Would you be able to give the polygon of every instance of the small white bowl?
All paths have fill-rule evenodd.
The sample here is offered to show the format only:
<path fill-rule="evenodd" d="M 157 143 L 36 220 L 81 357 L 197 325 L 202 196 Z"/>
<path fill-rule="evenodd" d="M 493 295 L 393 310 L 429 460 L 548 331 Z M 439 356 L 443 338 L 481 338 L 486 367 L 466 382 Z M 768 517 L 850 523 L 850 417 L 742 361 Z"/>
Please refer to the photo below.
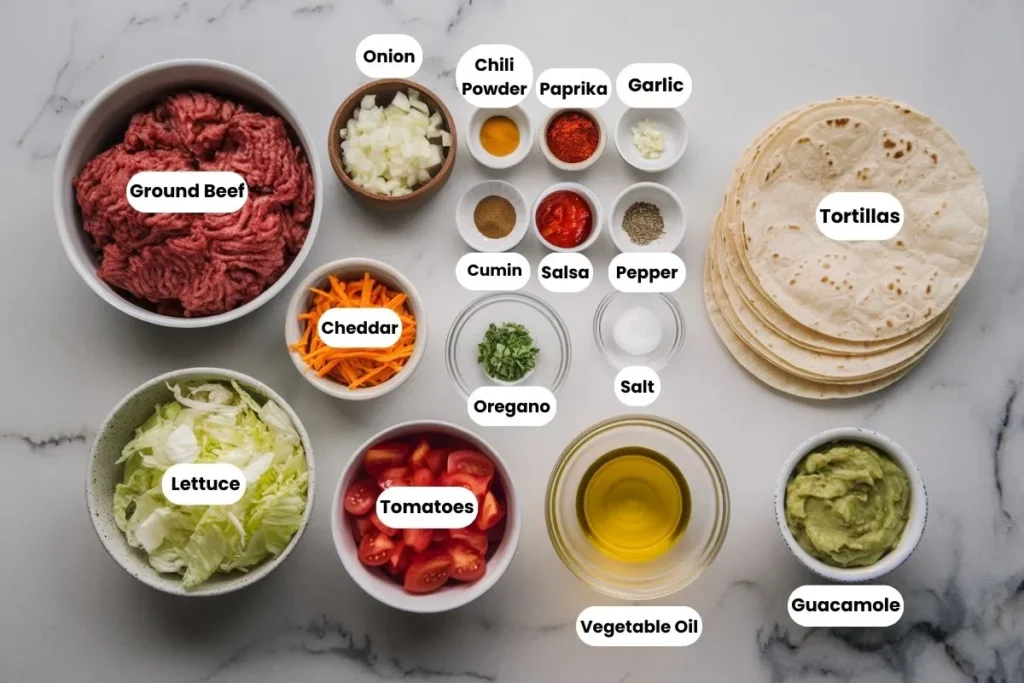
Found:
<path fill-rule="evenodd" d="M 596 111 L 587 109 L 573 108 L 552 110 L 537 133 L 538 146 L 547 160 L 558 169 L 568 171 L 581 171 L 593 165 L 604 152 L 607 140 L 607 135 L 603 121 Z M 599 131 L 599 139 L 597 147 L 593 154 L 584 161 L 576 163 L 567 163 L 555 157 L 548 146 L 546 138 L 546 132 L 553 119 L 563 113 L 573 111 L 583 113 L 595 122 Z"/>
<path fill-rule="evenodd" d="M 284 561 L 295 547 L 306 529 L 313 507 L 315 487 L 315 472 L 312 445 L 308 434 L 294 410 L 282 397 L 262 382 L 241 373 L 225 369 L 198 367 L 170 372 L 149 380 L 133 390 L 114 407 L 102 423 L 92 444 L 86 482 L 86 500 L 90 518 L 102 544 L 113 560 L 131 575 L 146 585 L 169 594 L 193 597 L 225 594 L 251 585 L 266 576 Z M 205 582 L 192 590 L 185 591 L 178 575 L 158 572 L 151 567 L 144 552 L 131 547 L 114 520 L 113 496 L 124 468 L 116 463 L 124 447 L 133 437 L 136 429 L 152 416 L 156 405 L 175 400 L 166 383 L 219 381 L 228 382 L 234 379 L 245 389 L 261 399 L 273 400 L 286 412 L 300 436 L 308 468 L 307 500 L 300 526 L 283 552 L 276 557 L 271 557 L 247 572 L 215 573 Z"/>
<path fill-rule="evenodd" d="M 875 580 L 898 568 L 914 551 L 923 535 L 927 518 L 927 494 L 921 475 L 905 450 L 886 436 L 868 429 L 850 427 L 829 429 L 812 436 L 799 445 L 785 461 L 776 484 L 775 505 L 776 520 L 785 544 L 803 565 L 815 573 L 829 580 L 847 583 L 863 582 Z M 823 445 L 838 441 L 862 442 L 871 446 L 893 459 L 906 474 L 910 485 L 911 497 L 908 521 L 897 546 L 873 565 L 853 568 L 834 567 L 812 556 L 799 545 L 790 530 L 785 515 L 785 501 L 787 484 L 794 469 L 810 452 Z"/>
<path fill-rule="evenodd" d="M 471 432 L 457 425 L 441 421 L 420 420 L 401 423 L 376 434 L 361 445 L 345 466 L 337 485 L 330 510 L 332 535 L 338 555 L 348 573 L 363 590 L 382 603 L 401 610 L 418 613 L 435 613 L 447 611 L 470 603 L 497 583 L 510 564 L 518 547 L 522 529 L 522 515 L 511 475 L 505 463 L 491 445 Z M 348 515 L 343 508 L 343 496 L 360 472 L 365 452 L 377 443 L 421 432 L 431 432 L 451 435 L 471 444 L 495 463 L 496 476 L 501 482 L 505 496 L 506 512 L 505 531 L 497 549 L 488 559 L 485 575 L 477 581 L 445 586 L 431 593 L 418 595 L 409 593 L 399 583 L 382 571 L 363 565 L 358 558 L 358 548 L 348 522 Z"/>
<path fill-rule="evenodd" d="M 543 245 L 552 251 L 568 253 L 584 251 L 595 243 L 601 231 L 604 221 L 602 210 L 596 195 L 590 190 L 581 184 L 572 182 L 559 182 L 545 189 L 537 198 L 531 210 L 530 223 L 534 234 Z M 592 230 L 587 239 L 577 246 L 570 248 L 559 247 L 550 243 L 543 237 L 537 224 L 536 215 L 542 201 L 548 196 L 556 191 L 572 191 L 583 197 L 590 206 L 592 215 Z"/>
<path fill-rule="evenodd" d="M 460 200 L 456 210 L 456 223 L 461 237 L 471 249 L 481 252 L 502 252 L 510 250 L 517 246 L 526 234 L 530 225 L 529 208 L 523 193 L 510 183 L 500 180 L 485 180 L 470 187 Z M 511 203 L 516 213 L 516 222 L 511 233 L 503 238 L 494 239 L 484 236 L 476 227 L 473 216 L 478 203 L 485 198 L 492 195 L 503 197 Z"/>
<path fill-rule="evenodd" d="M 78 112 L 62 144 L 55 163 L 53 201 L 59 237 L 69 260 L 87 285 L 109 304 L 135 318 L 165 327 L 196 328 L 216 325 L 237 319 L 265 304 L 284 288 L 302 266 L 314 243 L 323 207 L 323 184 L 316 144 L 296 112 L 274 88 L 257 76 L 237 66 L 208 59 L 183 59 L 155 63 L 130 73 L 105 88 Z M 310 165 L 314 184 L 314 207 L 308 234 L 302 247 L 285 272 L 255 299 L 235 309 L 211 316 L 189 318 L 164 315 L 132 302 L 96 275 L 98 260 L 90 238 L 84 231 L 72 184 L 74 178 L 89 160 L 121 139 L 132 115 L 151 104 L 161 95 L 189 88 L 207 89 L 216 93 L 253 103 L 283 118 L 303 148 Z"/>
<path fill-rule="evenodd" d="M 609 217 L 609 231 L 616 246 L 623 252 L 672 252 L 679 246 L 686 232 L 687 224 L 685 208 L 678 196 L 666 186 L 652 182 L 640 182 L 626 188 L 615 198 Z M 658 239 L 646 245 L 634 244 L 624 230 L 623 223 L 625 213 L 635 202 L 646 202 L 657 206 L 664 221 L 665 233 Z"/>
<path fill-rule="evenodd" d="M 676 109 L 641 109 L 629 108 L 621 116 L 616 127 L 616 147 L 623 160 L 638 170 L 651 173 L 664 171 L 675 165 L 682 157 L 687 149 L 689 137 L 689 128 L 683 115 Z M 643 119 L 649 119 L 663 131 L 665 136 L 665 150 L 658 159 L 649 159 L 642 157 L 633 142 L 633 127 Z"/>
<path fill-rule="evenodd" d="M 516 165 L 524 159 L 529 153 L 533 136 L 532 128 L 528 115 L 521 106 L 517 105 L 513 107 L 500 109 L 490 108 L 476 109 L 470 118 L 467 142 L 472 155 L 480 164 L 493 169 L 507 169 Z M 481 128 L 486 121 L 493 116 L 505 116 L 511 119 L 519 129 L 519 145 L 513 152 L 504 156 L 495 156 L 486 151 L 480 141 Z"/>
<path fill-rule="evenodd" d="M 294 366 L 308 382 L 321 391 L 336 398 L 358 401 L 380 397 L 398 388 L 413 374 L 423 357 L 427 341 L 426 315 L 421 297 L 411 282 L 397 270 L 388 264 L 369 258 L 347 258 L 327 263 L 315 269 L 297 286 L 290 300 L 285 321 L 285 341 Z M 309 310 L 310 302 L 310 287 L 325 287 L 330 274 L 344 280 L 360 277 L 368 271 L 375 279 L 391 288 L 405 293 L 416 321 L 417 331 L 413 354 L 400 372 L 389 380 L 377 386 L 352 389 L 332 379 L 318 376 L 302 359 L 299 353 L 289 348 L 299 341 L 305 328 L 297 317 Z"/>

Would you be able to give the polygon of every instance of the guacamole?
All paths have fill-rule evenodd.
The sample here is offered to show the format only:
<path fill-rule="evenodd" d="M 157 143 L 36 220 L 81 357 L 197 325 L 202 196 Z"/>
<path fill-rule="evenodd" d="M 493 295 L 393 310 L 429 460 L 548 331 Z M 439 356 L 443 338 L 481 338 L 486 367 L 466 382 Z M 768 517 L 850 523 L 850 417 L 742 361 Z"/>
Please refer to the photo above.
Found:
<path fill-rule="evenodd" d="M 856 442 L 837 442 L 822 446 L 805 457 L 794 470 L 786 489 L 785 512 L 787 524 L 801 547 L 819 560 L 836 567 L 862 567 L 875 563 L 898 544 L 909 517 L 910 487 L 906 473 L 889 457 L 868 444 Z"/>

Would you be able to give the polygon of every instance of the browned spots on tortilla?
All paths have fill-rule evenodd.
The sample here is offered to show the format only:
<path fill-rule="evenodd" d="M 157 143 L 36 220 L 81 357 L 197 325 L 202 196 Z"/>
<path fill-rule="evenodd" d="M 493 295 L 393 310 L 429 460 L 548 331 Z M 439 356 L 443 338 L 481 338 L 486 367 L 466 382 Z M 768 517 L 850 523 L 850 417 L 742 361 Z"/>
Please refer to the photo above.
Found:
<path fill-rule="evenodd" d="M 827 276 L 822 276 L 821 280 L 819 280 L 823 283 L 827 283 L 829 280 Z"/>
<path fill-rule="evenodd" d="M 887 286 L 887 289 L 891 291 L 892 290 L 894 289 L 894 285 L 891 281 Z"/>
<path fill-rule="evenodd" d="M 772 257 L 773 259 L 777 259 L 779 258 L 779 254 L 774 252 Z"/>
<path fill-rule="evenodd" d="M 831 267 L 829 263 L 824 263 L 822 267 L 824 268 L 822 269 L 830 269 Z"/>
<path fill-rule="evenodd" d="M 926 286 L 926 294 L 930 294 L 932 291 L 932 285 L 930 284 Z"/>
<path fill-rule="evenodd" d="M 791 285 L 795 285 L 796 281 L 795 279 L 791 279 L 789 284 Z"/>
<path fill-rule="evenodd" d="M 904 246 L 904 242 L 901 240 L 897 240 L 896 245 L 898 247 L 902 247 Z"/>
<path fill-rule="evenodd" d="M 886 326 L 891 328 L 892 326 L 893 328 L 893 324 L 891 320 L 886 320 Z"/>
<path fill-rule="evenodd" d="M 930 308 L 928 308 L 923 316 L 927 318 L 928 316 L 929 318 L 932 313 L 932 309 Z"/>
<path fill-rule="evenodd" d="M 902 157 L 905 153 L 901 150 L 897 151 L 893 154 L 894 158 L 898 159 Z"/>
<path fill-rule="evenodd" d="M 907 152 L 913 151 L 912 150 L 912 144 L 909 140 L 908 142 L 907 140 L 906 147 Z"/>
<path fill-rule="evenodd" d="M 937 164 L 937 160 L 938 158 L 936 153 L 932 153 L 931 156 L 933 163 L 933 164 Z"/>
<path fill-rule="evenodd" d="M 799 144 L 803 144 L 809 142 L 810 142 L 810 138 L 805 136 L 800 138 L 799 138 L 795 141 Z"/>
<path fill-rule="evenodd" d="M 901 295 L 900 296 L 904 293 L 903 292 L 902 288 L 897 288 L 897 295 Z"/>
<path fill-rule="evenodd" d="M 890 149 L 895 147 L 896 146 L 896 142 L 888 138 L 883 141 L 883 147 L 887 149 Z"/>

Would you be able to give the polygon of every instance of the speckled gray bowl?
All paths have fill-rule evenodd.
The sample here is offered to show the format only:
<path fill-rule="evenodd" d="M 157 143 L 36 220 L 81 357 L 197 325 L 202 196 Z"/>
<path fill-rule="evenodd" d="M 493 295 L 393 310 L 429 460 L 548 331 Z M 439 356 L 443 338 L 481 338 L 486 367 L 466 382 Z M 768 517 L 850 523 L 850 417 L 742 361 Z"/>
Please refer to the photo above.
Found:
<path fill-rule="evenodd" d="M 92 445 L 86 483 L 86 500 L 91 520 L 104 547 L 116 563 L 134 577 L 147 585 L 167 593 L 186 596 L 207 596 L 228 593 L 253 584 L 267 575 L 288 556 L 302 537 L 312 511 L 315 486 L 314 460 L 309 436 L 298 417 L 285 400 L 262 382 L 243 374 L 225 369 L 200 367 L 174 371 L 151 379 L 132 391 L 115 406 L 102 424 Z M 287 413 L 300 436 L 308 465 L 308 486 L 307 501 L 301 525 L 285 550 L 279 556 L 269 558 L 248 572 L 218 573 L 196 588 L 185 591 L 178 575 L 159 573 L 150 566 L 144 552 L 129 546 L 125 537 L 116 524 L 113 511 L 113 494 L 122 473 L 122 467 L 116 464 L 124 446 L 133 436 L 135 429 L 151 416 L 156 405 L 174 400 L 166 383 L 183 382 L 228 381 L 233 379 L 259 400 L 272 399 Z"/>

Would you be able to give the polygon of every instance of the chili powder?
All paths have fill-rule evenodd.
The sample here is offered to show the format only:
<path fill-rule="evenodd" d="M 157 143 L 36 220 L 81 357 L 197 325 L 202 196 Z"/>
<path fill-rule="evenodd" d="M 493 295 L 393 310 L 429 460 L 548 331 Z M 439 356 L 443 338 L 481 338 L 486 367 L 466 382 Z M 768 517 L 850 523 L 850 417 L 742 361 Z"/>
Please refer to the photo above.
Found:
<path fill-rule="evenodd" d="M 600 131 L 595 121 L 590 117 L 578 111 L 566 111 L 556 116 L 549 124 L 546 131 L 546 142 L 549 149 L 556 158 L 565 163 L 580 163 L 591 157 L 597 149 L 600 139 Z"/>

